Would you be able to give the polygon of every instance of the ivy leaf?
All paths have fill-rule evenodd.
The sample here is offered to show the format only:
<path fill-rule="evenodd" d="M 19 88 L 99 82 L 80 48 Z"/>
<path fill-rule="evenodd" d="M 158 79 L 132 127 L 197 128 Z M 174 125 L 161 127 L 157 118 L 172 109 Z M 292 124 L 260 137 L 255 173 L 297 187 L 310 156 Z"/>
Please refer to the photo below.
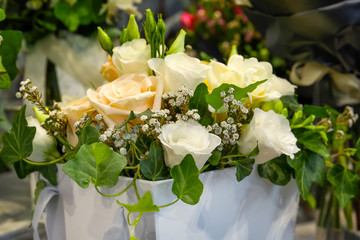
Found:
<path fill-rule="evenodd" d="M 149 152 L 148 157 L 149 158 L 140 161 L 140 168 L 142 173 L 147 179 L 152 180 L 152 181 L 165 179 L 169 177 L 169 172 L 165 164 L 163 153 L 163 150 L 155 141 L 151 143 Z"/>
<path fill-rule="evenodd" d="M 283 186 L 287 184 L 291 179 L 292 173 L 292 168 L 287 164 L 286 160 L 286 156 L 283 155 L 279 157 L 272 160 L 259 165 L 257 171 L 258 169 L 259 176 L 265 178 L 269 179 L 274 184 Z"/>
<path fill-rule="evenodd" d="M 208 105 L 206 101 L 206 95 L 208 95 L 208 89 L 206 85 L 207 84 L 202 83 L 200 84 L 199 84 L 195 90 L 193 97 L 190 99 L 189 104 L 189 109 L 197 109 L 199 114 L 201 117 L 199 123 L 205 126 L 210 125 L 213 121 L 213 117 L 212 119 L 211 113 L 208 108 Z"/>
<path fill-rule="evenodd" d="M 229 88 L 233 88 L 234 90 L 233 94 L 235 99 L 238 100 L 248 97 L 248 93 L 252 92 L 253 91 L 257 88 L 257 86 L 265 82 L 267 80 L 262 80 L 264 81 L 258 81 L 244 88 L 237 87 L 236 85 L 230 84 L 223 84 L 220 86 L 214 89 L 211 94 L 206 95 L 205 99 L 208 104 L 212 106 L 215 110 L 219 110 L 223 105 L 222 98 L 220 94 L 224 90 L 227 94 L 229 89 Z"/>
<path fill-rule="evenodd" d="M 16 62 L 18 53 L 21 47 L 22 41 L 22 35 L 21 31 L 13 30 L 2 30 L 1 29 L 0 34 L 3 38 L 3 39 L 0 45 L 0 56 L 2 56 L 2 64 L 9 76 L 10 80 L 14 79 L 18 72 L 19 72 L 16 66 Z"/>
<path fill-rule="evenodd" d="M 136 204 L 132 205 L 121 203 L 118 201 L 116 202 L 120 205 L 126 208 L 129 212 L 130 213 L 141 212 L 139 213 L 150 212 L 159 212 L 159 207 L 154 204 L 152 198 L 150 191 L 147 191 L 140 200 Z"/>
<path fill-rule="evenodd" d="M 34 165 L 26 163 L 25 161 L 21 160 L 22 161 L 18 161 L 13 164 L 16 173 L 18 177 L 18 178 L 23 179 L 29 175 L 29 174 L 33 172 L 38 171 L 38 167 Z"/>
<path fill-rule="evenodd" d="M 100 136 L 99 132 L 96 127 L 89 125 L 88 125 L 81 129 L 81 130 L 76 132 L 76 133 L 78 136 L 79 141 L 78 146 L 82 146 L 83 144 L 87 144 L 89 145 L 96 142 L 99 142 L 99 136 Z"/>
<path fill-rule="evenodd" d="M 310 105 L 304 105 L 303 109 L 303 113 L 307 115 L 314 115 L 318 118 L 327 118 L 328 116 L 327 108 L 318 106 Z"/>
<path fill-rule="evenodd" d="M 198 203 L 202 194 L 203 190 L 203 185 L 199 178 L 199 171 L 192 156 L 188 154 L 179 165 L 174 166 L 171 170 L 170 173 L 174 180 L 172 188 L 172 192 L 179 198 L 184 202 L 191 205 L 194 205 Z"/>
<path fill-rule="evenodd" d="M 2 63 L 2 56 L 0 56 L 0 89 L 10 89 L 11 85 L 11 81 L 9 76 L 8 73 L 7 73 L 5 68 Z"/>
<path fill-rule="evenodd" d="M 113 151 L 104 143 L 94 143 L 90 145 L 85 144 L 81 147 L 76 155 L 75 159 L 71 160 L 64 164 L 62 168 L 65 173 L 71 178 L 78 183 L 79 186 L 83 188 L 87 188 L 90 182 L 97 186 L 110 188 L 116 185 L 120 173 L 127 164 L 127 160 L 124 156 Z"/>
<path fill-rule="evenodd" d="M 254 161 L 256 160 L 248 158 L 247 158 L 243 158 L 239 160 L 235 160 L 236 174 L 236 178 L 238 182 L 239 182 L 245 178 L 246 177 L 250 175 L 253 169 Z"/>
<path fill-rule="evenodd" d="M 56 165 L 57 164 L 51 164 L 53 165 L 41 166 L 40 169 L 39 169 L 41 173 L 53 186 L 57 186 L 57 175 L 58 169 Z"/>
<path fill-rule="evenodd" d="M 212 153 L 212 154 L 208 160 L 211 165 L 216 166 L 218 165 L 221 159 L 222 155 L 223 154 L 219 151 L 215 150 Z"/>
<path fill-rule="evenodd" d="M 356 173 L 351 170 L 344 168 L 343 166 L 339 164 L 335 164 L 334 166 L 329 169 L 327 176 L 329 182 L 333 185 L 334 189 L 335 196 L 336 196 L 342 208 L 343 208 L 347 205 L 350 200 L 351 199 L 358 195 L 359 191 L 358 186 L 359 186 L 360 178 Z"/>
<path fill-rule="evenodd" d="M 329 157 L 331 155 L 330 154 L 327 148 L 323 142 L 321 135 L 319 133 L 311 131 L 305 131 L 302 129 L 298 131 L 294 131 L 295 136 L 296 135 L 298 142 L 302 144 L 310 150 L 314 152 L 319 154 L 325 158 Z"/>
<path fill-rule="evenodd" d="M 290 166 L 295 170 L 295 178 L 301 195 L 304 200 L 306 200 L 312 185 L 315 182 L 321 185 L 323 184 L 325 177 L 325 163 L 324 158 L 320 155 L 316 153 L 310 151 L 304 150 L 296 154 L 294 160 L 287 157 L 287 161 Z"/>
<path fill-rule="evenodd" d="M 24 158 L 30 156 L 33 150 L 32 144 L 36 131 L 36 127 L 28 127 L 27 122 L 25 116 L 26 104 L 20 110 L 16 116 L 11 130 L 3 134 L 3 141 L 4 147 L 0 154 L 0 158 L 3 160 L 6 165 L 12 164 L 22 160 Z"/>

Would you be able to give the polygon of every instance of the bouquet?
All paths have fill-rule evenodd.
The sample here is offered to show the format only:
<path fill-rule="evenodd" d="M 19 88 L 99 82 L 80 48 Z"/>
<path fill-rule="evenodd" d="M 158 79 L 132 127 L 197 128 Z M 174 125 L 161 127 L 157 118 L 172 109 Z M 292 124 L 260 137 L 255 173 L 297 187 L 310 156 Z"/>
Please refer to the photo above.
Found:
<path fill-rule="evenodd" d="M 25 119 L 25 105 L 17 115 L 11 130 L 3 135 L 4 146 L 0 154 L 1 161 L 7 165 L 13 165 L 19 177 L 23 178 L 33 171 L 40 172 L 51 184 L 56 185 L 57 164 L 61 164 L 62 170 L 82 188 L 94 187 L 101 195 L 111 197 L 101 192 L 101 187 L 110 188 L 117 184 L 119 176 L 126 176 L 134 179 L 119 195 L 134 187 L 138 200 L 131 205 L 118 202 L 132 214 L 136 211 L 140 215 L 132 225 L 136 226 L 144 212 L 157 211 L 180 200 L 191 205 L 197 204 L 203 191 L 203 183 L 198 179 L 201 172 L 219 170 L 230 167 L 236 168 L 236 180 L 241 181 L 256 169 L 260 176 L 278 185 L 286 185 L 294 176 L 303 199 L 313 199 L 309 189 L 315 183 L 323 184 L 326 166 L 330 168 L 326 177 L 336 189 L 335 194 L 341 206 L 347 205 L 350 199 L 358 195 L 359 176 L 351 169 L 344 167 L 345 161 L 331 157 L 326 144 L 334 139 L 343 139 L 344 133 L 338 126 L 348 126 L 357 119 L 350 109 L 341 114 L 328 107 L 303 106 L 297 103 L 295 95 L 295 86 L 273 74 L 271 64 L 253 58 L 245 59 L 233 50 L 226 64 L 215 61 L 205 62 L 187 55 L 184 49 L 185 31 L 181 31 L 169 48 L 164 44 L 166 27 L 160 14 L 156 21 L 151 11 L 147 10 L 146 19 L 143 23 L 145 38 L 141 38 L 140 32 L 134 17 L 130 18 L 127 28 L 123 29 L 120 39 L 120 46 L 115 47 L 112 41 L 102 29 L 98 28 L 98 37 L 102 46 L 109 54 L 108 61 L 102 66 L 101 73 L 106 82 L 97 89 L 89 89 L 86 96 L 62 106 L 59 102 L 49 108 L 45 106 L 37 89 L 30 80 L 23 81 L 17 96 L 35 104 L 37 120 Z M 172 192 L 178 198 L 173 202 L 159 207 L 153 203 L 151 192 L 147 192 L 141 197 L 137 190 L 136 178 L 154 181 L 173 178 Z M 359 143 L 356 149 L 342 149 L 341 154 L 356 162 L 352 157 L 359 154 Z M 44 187 L 44 182 L 40 179 L 38 187 Z"/>

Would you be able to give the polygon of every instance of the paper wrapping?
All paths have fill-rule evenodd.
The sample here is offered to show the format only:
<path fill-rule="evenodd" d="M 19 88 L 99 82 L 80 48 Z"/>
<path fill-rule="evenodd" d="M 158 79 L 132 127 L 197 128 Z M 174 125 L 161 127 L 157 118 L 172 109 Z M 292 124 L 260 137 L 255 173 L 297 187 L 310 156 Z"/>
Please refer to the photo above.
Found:
<path fill-rule="evenodd" d="M 260 178 L 255 171 L 241 182 L 236 181 L 234 167 L 222 170 L 203 173 L 199 176 L 204 185 L 204 191 L 198 204 L 191 206 L 180 201 L 155 213 L 145 213 L 135 229 L 135 235 L 138 239 L 147 240 L 189 239 L 216 240 L 225 239 L 274 240 L 287 240 L 293 238 L 298 205 L 299 194 L 296 184 L 293 180 L 285 186 L 277 186 L 264 179 Z M 48 240 L 69 239 L 107 240 L 118 239 L 127 239 L 131 230 L 126 220 L 127 210 L 117 204 L 116 200 L 125 203 L 134 204 L 138 201 L 132 188 L 123 195 L 113 198 L 106 198 L 97 193 L 92 184 L 86 189 L 80 188 L 74 181 L 63 175 L 59 183 L 59 195 L 63 205 L 64 222 L 53 220 L 52 226 L 56 225 L 58 232 L 62 227 L 66 236 L 57 236 Z M 168 204 L 176 199 L 171 190 L 173 179 L 153 182 L 139 179 L 137 185 L 141 196 L 147 191 L 151 191 L 154 202 L 158 205 Z M 130 183 L 132 179 L 120 176 L 118 185 L 111 189 L 102 189 L 103 193 L 110 194 L 120 192 Z M 57 219 L 56 215 L 50 216 L 56 212 L 47 212 L 47 218 Z M 137 215 L 131 215 L 132 222 Z M 49 237 L 54 235 L 48 232 Z"/>

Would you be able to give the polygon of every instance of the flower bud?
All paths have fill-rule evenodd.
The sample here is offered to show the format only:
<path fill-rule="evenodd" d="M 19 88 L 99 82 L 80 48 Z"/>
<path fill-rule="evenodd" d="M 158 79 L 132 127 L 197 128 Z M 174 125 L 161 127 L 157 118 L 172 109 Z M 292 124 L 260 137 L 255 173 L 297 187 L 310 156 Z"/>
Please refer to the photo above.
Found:
<path fill-rule="evenodd" d="M 151 35 L 153 33 L 156 31 L 156 24 L 152 11 L 149 9 L 146 10 L 146 15 L 145 28 L 147 28 L 147 29 Z"/>
<path fill-rule="evenodd" d="M 131 14 L 129 20 L 127 27 L 128 35 L 128 41 L 130 41 L 134 39 L 139 39 L 140 37 L 140 35 L 138 25 L 135 19 L 135 15 Z"/>
<path fill-rule="evenodd" d="M 182 29 L 181 28 L 180 32 L 175 40 L 169 49 L 170 50 L 166 53 L 169 55 L 169 54 L 173 54 L 181 52 L 184 52 L 185 48 L 185 38 L 186 32 Z"/>
<path fill-rule="evenodd" d="M 112 50 L 114 46 L 114 45 L 111 39 L 107 34 L 101 27 L 98 27 L 98 39 L 102 48 L 111 55 L 112 55 Z"/>
<path fill-rule="evenodd" d="M 124 43 L 128 42 L 128 29 L 126 28 L 124 28 L 120 36 L 120 45 L 124 44 Z"/>
<path fill-rule="evenodd" d="M 236 45 L 232 45 L 229 57 L 230 60 L 231 56 L 236 55 L 238 54 L 237 47 Z"/>
<path fill-rule="evenodd" d="M 161 36 L 164 36 L 166 31 L 166 26 L 162 18 L 162 15 L 160 15 L 158 16 L 158 20 L 157 27 L 159 32 Z"/>

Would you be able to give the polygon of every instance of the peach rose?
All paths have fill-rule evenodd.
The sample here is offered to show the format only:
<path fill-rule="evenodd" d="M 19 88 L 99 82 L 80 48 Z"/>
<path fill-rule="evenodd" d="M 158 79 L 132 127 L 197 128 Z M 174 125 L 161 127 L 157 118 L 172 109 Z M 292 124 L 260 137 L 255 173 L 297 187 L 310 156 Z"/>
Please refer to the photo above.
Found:
<path fill-rule="evenodd" d="M 163 83 L 161 78 L 144 74 L 125 74 L 117 79 L 100 87 L 96 91 L 89 89 L 87 92 L 88 99 L 92 106 L 102 115 L 104 120 L 108 127 L 112 128 L 116 125 L 119 125 L 127 119 L 131 111 L 138 113 L 151 109 L 155 111 L 160 109 L 161 105 L 161 96 L 163 92 Z"/>
<path fill-rule="evenodd" d="M 90 104 L 87 97 L 84 97 L 71 102 L 64 107 L 62 107 L 62 111 L 67 119 L 68 120 L 67 137 L 70 144 L 75 145 L 77 144 L 78 140 L 77 135 L 76 137 L 75 131 L 76 131 L 74 126 L 75 122 L 80 120 L 84 113 L 88 113 L 89 112 L 94 111 L 94 107 Z"/>
<path fill-rule="evenodd" d="M 102 65 L 100 72 L 102 74 L 103 78 L 109 82 L 110 82 L 120 77 L 121 75 L 121 74 L 114 64 L 111 56 L 108 56 L 107 61 L 106 63 Z"/>

